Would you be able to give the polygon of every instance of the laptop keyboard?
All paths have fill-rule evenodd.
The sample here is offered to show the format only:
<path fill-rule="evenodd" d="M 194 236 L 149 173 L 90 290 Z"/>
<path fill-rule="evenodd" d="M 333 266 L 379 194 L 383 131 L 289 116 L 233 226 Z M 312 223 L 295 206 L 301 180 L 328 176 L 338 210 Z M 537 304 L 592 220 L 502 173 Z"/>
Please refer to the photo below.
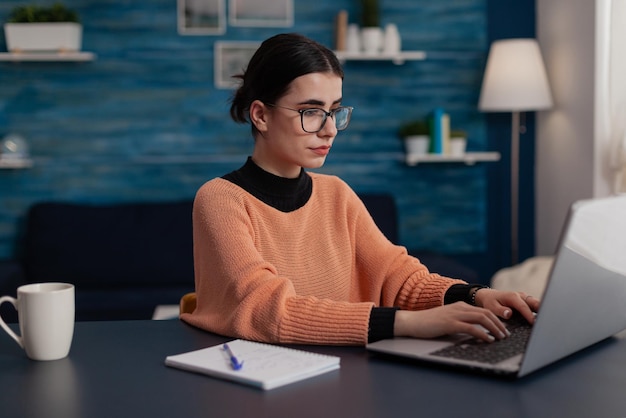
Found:
<path fill-rule="evenodd" d="M 524 352 L 532 327 L 521 315 L 507 321 L 506 325 L 511 335 L 503 340 L 497 340 L 491 343 L 487 343 L 481 340 L 474 338 L 462 341 L 454 345 L 432 352 L 431 355 L 495 364 Z"/>

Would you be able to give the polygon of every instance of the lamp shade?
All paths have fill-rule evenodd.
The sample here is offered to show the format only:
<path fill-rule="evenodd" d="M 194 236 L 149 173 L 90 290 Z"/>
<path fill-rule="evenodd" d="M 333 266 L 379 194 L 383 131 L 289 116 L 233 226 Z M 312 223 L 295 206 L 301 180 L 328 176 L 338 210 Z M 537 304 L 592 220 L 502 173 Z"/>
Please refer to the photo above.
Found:
<path fill-rule="evenodd" d="M 552 107 L 552 99 L 545 69 L 538 43 L 535 39 L 508 39 L 493 42 L 490 49 L 482 85 L 479 102 L 479 109 L 483 111 L 530 111 L 546 109 Z"/>

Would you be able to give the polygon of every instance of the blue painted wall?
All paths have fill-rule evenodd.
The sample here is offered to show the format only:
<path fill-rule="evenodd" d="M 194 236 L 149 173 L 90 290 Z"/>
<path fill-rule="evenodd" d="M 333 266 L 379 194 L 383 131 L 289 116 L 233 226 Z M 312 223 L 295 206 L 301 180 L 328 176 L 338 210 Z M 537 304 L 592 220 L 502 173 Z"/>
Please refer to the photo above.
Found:
<path fill-rule="evenodd" d="M 234 40 L 259 42 L 277 32 L 297 31 L 332 47 L 334 17 L 340 9 L 348 10 L 351 22 L 359 21 L 357 0 L 295 1 L 295 25 L 290 28 L 247 28 L 228 26 L 225 34 L 217 36 L 180 36 L 176 29 L 176 0 L 152 0 L 148 2 L 67 0 L 66 4 L 77 9 L 84 25 L 83 49 L 97 54 L 97 60 L 87 63 L 0 63 L 0 135 L 13 131 L 27 138 L 36 165 L 28 170 L 0 170 L 0 260 L 17 256 L 24 213 L 33 202 L 47 200 L 110 202 L 190 199 L 204 181 L 240 167 L 252 148 L 248 127 L 234 124 L 228 117 L 230 90 L 216 89 L 213 84 L 214 41 Z M 398 25 L 405 50 L 426 50 L 429 59 L 397 66 L 389 62 L 349 62 L 345 64 L 344 103 L 356 107 L 351 126 L 339 136 L 322 172 L 340 175 L 357 191 L 391 191 L 399 204 L 402 244 L 415 249 L 427 249 L 456 256 L 474 267 L 486 277 L 507 262 L 500 248 L 508 244 L 500 235 L 507 224 L 504 177 L 508 171 L 508 161 L 469 166 L 454 164 L 404 166 L 402 144 L 396 133 L 400 124 L 442 105 L 451 115 L 453 126 L 469 132 L 469 150 L 492 150 L 502 146 L 476 106 L 489 43 L 509 29 L 492 30 L 489 26 L 494 0 L 381 0 L 382 24 L 392 22 Z M 0 5 L 0 20 L 23 1 L 4 0 Z M 526 27 L 523 20 L 512 24 Z M 502 7 L 497 13 L 508 14 Z"/>

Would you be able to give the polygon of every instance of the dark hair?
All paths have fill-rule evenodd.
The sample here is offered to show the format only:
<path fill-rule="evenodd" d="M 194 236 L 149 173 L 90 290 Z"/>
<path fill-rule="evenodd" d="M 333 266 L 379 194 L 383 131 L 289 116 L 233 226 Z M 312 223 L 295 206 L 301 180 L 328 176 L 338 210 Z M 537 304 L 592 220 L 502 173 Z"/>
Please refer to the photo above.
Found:
<path fill-rule="evenodd" d="M 291 82 L 296 78 L 307 74 L 321 72 L 332 72 L 343 79 L 343 70 L 336 56 L 331 50 L 319 43 L 300 34 L 290 33 L 276 35 L 264 41 L 252 57 L 243 73 L 235 76 L 241 80 L 241 85 L 235 92 L 231 101 L 230 114 L 233 120 L 239 123 L 249 123 L 249 110 L 251 103 L 255 100 L 259 100 L 265 103 L 274 103 L 285 94 Z M 252 123 L 253 134 L 256 129 Z"/>

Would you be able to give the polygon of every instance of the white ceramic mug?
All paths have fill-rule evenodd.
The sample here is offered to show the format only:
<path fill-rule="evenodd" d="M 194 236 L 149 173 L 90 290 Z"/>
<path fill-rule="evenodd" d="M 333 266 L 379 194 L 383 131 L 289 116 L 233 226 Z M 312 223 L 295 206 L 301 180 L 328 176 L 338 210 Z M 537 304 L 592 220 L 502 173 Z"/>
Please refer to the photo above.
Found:
<path fill-rule="evenodd" d="M 21 286 L 17 290 L 17 299 L 9 296 L 0 297 L 0 305 L 5 302 L 11 302 L 18 313 L 20 333 L 19 337 L 0 317 L 0 326 L 25 350 L 28 357 L 34 360 L 54 360 L 66 357 L 69 352 L 73 337 L 75 317 L 75 290 L 73 284 L 61 283 L 38 283 Z"/>

